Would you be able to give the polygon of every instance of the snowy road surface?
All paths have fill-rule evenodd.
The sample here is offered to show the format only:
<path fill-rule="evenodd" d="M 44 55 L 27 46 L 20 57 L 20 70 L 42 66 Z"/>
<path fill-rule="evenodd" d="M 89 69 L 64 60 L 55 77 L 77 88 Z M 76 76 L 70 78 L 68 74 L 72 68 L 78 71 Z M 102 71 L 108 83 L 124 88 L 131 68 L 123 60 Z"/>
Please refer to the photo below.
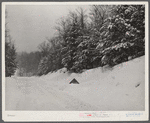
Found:
<path fill-rule="evenodd" d="M 12 80 L 8 83 L 6 85 L 7 90 L 6 91 L 6 111 L 7 109 L 16 110 L 67 110 L 87 110 L 91 109 L 95 110 L 97 109 L 96 107 L 84 102 L 69 95 L 67 91 L 62 92 L 63 87 L 62 87 L 59 89 L 54 89 L 55 87 L 47 85 L 44 80 L 40 79 L 39 78 L 38 82 L 31 78 L 13 78 L 13 83 Z M 6 81 L 10 81 L 8 77 Z"/>
<path fill-rule="evenodd" d="M 144 57 L 140 57 L 131 61 L 118 65 L 113 68 L 99 68 L 88 70 L 81 74 L 69 73 L 65 73 L 60 70 L 55 73 L 50 73 L 47 75 L 39 77 L 10 77 L 6 78 L 5 99 L 5 106 L 6 110 L 22 110 L 39 111 L 37 110 L 46 111 L 95 111 L 131 111 L 144 110 L 145 88 L 145 82 L 144 75 L 145 77 L 144 68 Z M 76 78 L 80 84 L 73 85 L 68 83 L 74 78 Z"/>

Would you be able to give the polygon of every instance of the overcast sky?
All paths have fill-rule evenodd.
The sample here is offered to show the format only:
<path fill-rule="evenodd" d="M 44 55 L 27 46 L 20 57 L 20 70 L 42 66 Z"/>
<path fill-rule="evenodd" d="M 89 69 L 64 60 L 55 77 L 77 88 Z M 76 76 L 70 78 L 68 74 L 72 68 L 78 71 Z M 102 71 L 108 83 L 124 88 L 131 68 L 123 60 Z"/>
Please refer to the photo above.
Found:
<path fill-rule="evenodd" d="M 70 10 L 72 11 L 78 8 L 78 7 L 82 7 L 83 9 L 87 9 L 90 7 L 88 6 L 68 6 L 62 5 L 60 6 L 52 5 L 12 5 L 7 5 L 6 8 L 8 15 L 7 21 L 8 23 L 8 27 L 10 31 L 10 33 L 12 37 L 15 42 L 16 47 L 18 52 L 24 51 L 29 52 L 38 50 L 37 46 L 41 43 L 46 40 L 46 36 L 47 37 L 49 38 L 53 36 L 56 31 L 54 28 L 56 24 L 56 21 L 62 17 L 64 17 L 68 14 Z"/>

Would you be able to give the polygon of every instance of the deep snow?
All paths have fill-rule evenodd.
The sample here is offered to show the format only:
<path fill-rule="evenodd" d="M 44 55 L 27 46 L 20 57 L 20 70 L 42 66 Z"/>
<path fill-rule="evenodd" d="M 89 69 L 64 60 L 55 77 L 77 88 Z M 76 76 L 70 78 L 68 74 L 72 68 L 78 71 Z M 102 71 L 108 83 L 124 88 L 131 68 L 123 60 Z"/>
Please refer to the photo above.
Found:
<path fill-rule="evenodd" d="M 68 110 L 76 111 L 102 111 L 100 110 L 107 111 L 136 111 L 138 110 L 143 111 L 145 106 L 145 56 L 140 57 L 130 61 L 119 64 L 112 68 L 106 66 L 102 68 L 101 67 L 92 69 L 86 71 L 81 74 L 69 73 L 64 69 L 58 70 L 57 72 L 46 75 L 39 77 L 16 77 L 6 78 L 5 98 L 5 106 L 6 110 L 41 110 L 46 111 L 44 110 L 55 111 L 70 111 Z M 68 84 L 74 77 L 81 84 Z"/>

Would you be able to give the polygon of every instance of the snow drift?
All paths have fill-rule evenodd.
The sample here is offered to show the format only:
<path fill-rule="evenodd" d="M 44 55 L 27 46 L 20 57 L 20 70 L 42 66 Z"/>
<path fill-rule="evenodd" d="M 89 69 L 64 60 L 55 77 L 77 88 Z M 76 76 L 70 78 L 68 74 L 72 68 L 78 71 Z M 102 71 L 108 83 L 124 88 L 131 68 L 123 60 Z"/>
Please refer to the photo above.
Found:
<path fill-rule="evenodd" d="M 131 111 L 144 110 L 145 104 L 145 56 L 140 57 L 127 62 L 122 63 L 111 68 L 107 66 L 88 70 L 80 74 L 72 73 L 67 72 L 64 68 L 54 73 L 49 73 L 48 75 L 44 75 L 40 77 L 18 77 L 6 78 L 6 110 L 42 110 L 59 111 L 57 110 L 65 111 L 69 110 L 76 111 L 82 110 L 87 111 Z M 80 84 L 68 84 L 75 78 Z"/>

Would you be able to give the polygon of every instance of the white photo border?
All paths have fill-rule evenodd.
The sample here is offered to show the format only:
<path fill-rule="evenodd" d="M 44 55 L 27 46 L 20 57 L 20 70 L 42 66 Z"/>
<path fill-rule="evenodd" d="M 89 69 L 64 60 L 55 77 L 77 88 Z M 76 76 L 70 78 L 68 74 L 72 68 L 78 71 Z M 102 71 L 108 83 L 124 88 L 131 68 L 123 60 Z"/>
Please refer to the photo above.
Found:
<path fill-rule="evenodd" d="M 101 2 L 3 2 L 2 5 L 2 55 L 2 119 L 5 121 L 147 121 L 149 118 L 149 78 L 148 80 L 149 72 L 149 65 L 148 67 L 149 59 L 148 60 L 149 53 L 149 19 L 148 21 L 149 15 L 149 6 L 148 2 L 144 1 L 122 1 L 116 2 L 118 1 L 112 2 L 105 2 L 99 1 Z M 6 5 L 94 5 L 92 4 L 111 5 L 121 5 L 134 4 L 139 5 L 144 4 L 145 6 L 145 111 L 6 111 L 5 108 L 5 9 Z M 87 116 L 89 114 L 93 115 L 91 117 Z M 80 114 L 84 114 L 81 118 Z"/>

